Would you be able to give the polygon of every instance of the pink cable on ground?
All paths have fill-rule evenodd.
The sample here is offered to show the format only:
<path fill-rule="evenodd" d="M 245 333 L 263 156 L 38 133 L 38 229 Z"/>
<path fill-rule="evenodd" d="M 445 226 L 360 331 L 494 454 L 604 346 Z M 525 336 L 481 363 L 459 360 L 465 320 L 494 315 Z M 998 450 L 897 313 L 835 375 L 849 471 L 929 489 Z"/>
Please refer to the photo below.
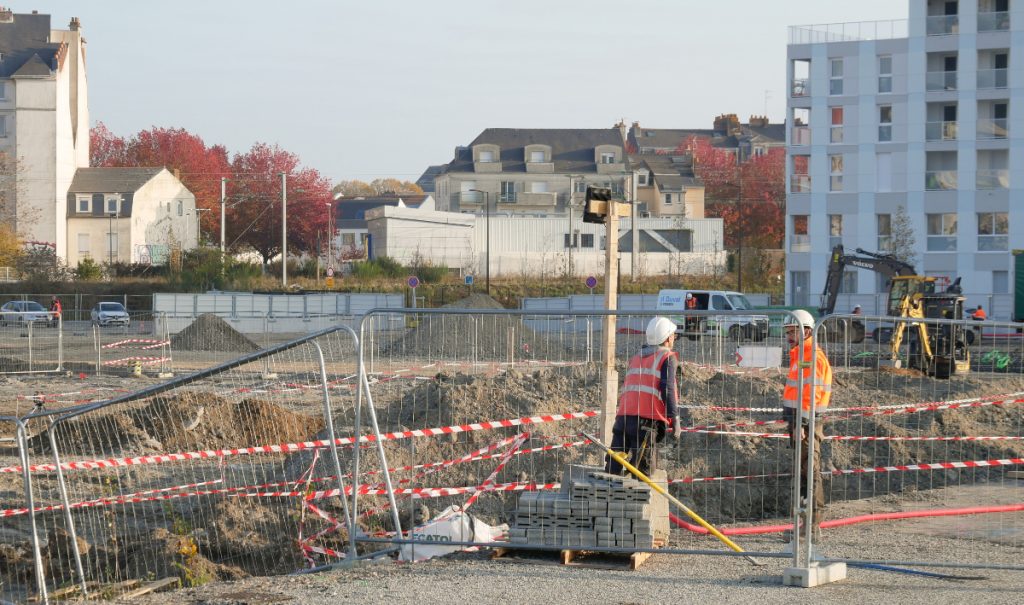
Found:
<path fill-rule="evenodd" d="M 1009 505 L 947 509 L 928 509 L 924 510 L 863 515 L 821 522 L 821 527 L 825 529 L 869 522 L 931 517 L 954 516 L 995 513 L 1019 512 L 1024 511 L 1024 503 Z M 744 535 L 778 533 L 792 529 L 792 524 L 781 524 L 777 525 L 759 526 L 718 529 L 724 535 Z M 700 526 L 687 522 L 670 511 L 669 518 L 677 526 L 697 534 L 709 534 L 708 530 Z"/>

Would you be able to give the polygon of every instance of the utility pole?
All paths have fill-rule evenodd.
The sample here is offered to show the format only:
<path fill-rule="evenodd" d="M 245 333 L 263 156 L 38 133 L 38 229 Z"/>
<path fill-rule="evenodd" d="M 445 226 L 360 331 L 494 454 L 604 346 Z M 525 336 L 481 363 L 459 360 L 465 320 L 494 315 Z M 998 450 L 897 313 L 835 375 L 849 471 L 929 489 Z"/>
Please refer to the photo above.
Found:
<path fill-rule="evenodd" d="M 637 197 L 635 176 L 631 173 L 629 176 L 629 184 L 630 198 L 626 201 L 630 203 L 631 217 L 631 282 L 635 283 L 638 279 L 639 236 L 638 222 L 639 218 L 639 213 L 635 201 Z"/>
<path fill-rule="evenodd" d="M 738 243 L 737 260 L 737 289 L 741 294 L 743 291 L 743 283 L 742 279 L 743 273 L 743 232 L 744 226 L 742 214 L 742 171 L 739 165 L 737 167 L 737 195 L 736 204 L 737 208 L 736 227 L 736 231 Z M 739 162 L 739 150 L 737 150 L 737 162 Z"/>
<path fill-rule="evenodd" d="M 282 267 L 282 287 L 287 289 L 287 204 L 286 181 L 286 173 L 280 172 L 281 184 L 282 208 L 282 245 L 281 249 Z"/>
<path fill-rule="evenodd" d="M 223 263 L 223 258 L 226 252 L 226 248 L 225 244 L 226 238 L 225 216 L 226 200 L 226 186 L 227 178 L 222 176 L 221 181 L 221 187 L 220 208 L 221 212 L 220 219 L 220 250 Z"/>

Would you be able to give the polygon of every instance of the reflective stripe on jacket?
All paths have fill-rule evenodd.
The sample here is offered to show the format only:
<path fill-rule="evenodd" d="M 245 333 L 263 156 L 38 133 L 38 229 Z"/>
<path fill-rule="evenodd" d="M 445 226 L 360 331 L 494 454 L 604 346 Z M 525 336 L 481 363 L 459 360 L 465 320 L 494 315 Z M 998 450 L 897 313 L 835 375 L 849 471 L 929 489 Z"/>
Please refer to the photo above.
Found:
<path fill-rule="evenodd" d="M 624 381 L 618 407 L 617 416 L 635 416 L 652 419 L 671 424 L 666 412 L 666 406 L 662 396 L 662 368 L 669 358 L 678 355 L 665 347 L 657 347 L 652 353 L 646 356 L 638 354 L 631 359 Z"/>
<path fill-rule="evenodd" d="M 821 348 L 814 348 L 810 336 L 802 342 L 804 365 L 803 370 L 802 397 L 798 397 L 798 389 L 800 385 L 800 375 L 798 371 L 800 365 L 799 350 L 800 346 L 794 346 L 790 352 L 790 367 L 783 395 L 783 403 L 785 407 L 796 408 L 798 400 L 802 401 L 802 409 L 809 412 L 811 408 L 812 374 L 812 358 L 813 360 L 813 379 L 817 384 L 813 388 L 816 408 L 820 409 L 829 406 L 831 396 L 832 374 L 830 363 Z"/>

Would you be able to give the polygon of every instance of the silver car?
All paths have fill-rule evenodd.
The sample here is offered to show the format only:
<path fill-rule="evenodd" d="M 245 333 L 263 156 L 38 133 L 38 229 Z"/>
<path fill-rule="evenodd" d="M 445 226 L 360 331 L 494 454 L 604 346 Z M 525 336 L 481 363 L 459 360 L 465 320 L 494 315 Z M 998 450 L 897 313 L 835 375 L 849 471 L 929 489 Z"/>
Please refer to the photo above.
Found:
<path fill-rule="evenodd" d="M 51 313 L 39 303 L 34 301 L 9 301 L 0 307 L 0 325 L 6 325 L 10 324 L 21 325 L 38 322 L 49 323 L 51 319 Z"/>
<path fill-rule="evenodd" d="M 116 302 L 100 302 L 95 305 L 90 312 L 91 320 L 93 325 L 106 326 L 116 325 L 127 326 L 130 324 L 130 317 L 124 306 L 120 303 Z"/>

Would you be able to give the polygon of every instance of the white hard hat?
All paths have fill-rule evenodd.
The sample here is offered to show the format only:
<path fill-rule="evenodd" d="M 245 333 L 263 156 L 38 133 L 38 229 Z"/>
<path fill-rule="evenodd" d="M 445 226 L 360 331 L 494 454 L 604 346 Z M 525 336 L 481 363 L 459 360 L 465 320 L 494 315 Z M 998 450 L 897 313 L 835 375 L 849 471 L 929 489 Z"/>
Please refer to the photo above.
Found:
<path fill-rule="evenodd" d="M 648 324 L 646 330 L 646 343 L 653 346 L 662 344 L 669 336 L 675 332 L 677 328 L 676 324 L 667 318 L 663 317 L 654 317 Z"/>
<path fill-rule="evenodd" d="M 792 311 L 790 316 L 787 317 L 784 323 L 784 327 L 798 326 L 804 328 L 814 328 L 814 320 L 810 313 L 802 309 L 797 309 Z"/>
<path fill-rule="evenodd" d="M 687 299 L 692 299 L 693 297 L 692 293 L 690 293 L 688 292 L 685 297 Z"/>
<path fill-rule="evenodd" d="M 861 309 L 861 304 L 860 306 L 859 304 L 854 306 L 854 310 Z"/>

